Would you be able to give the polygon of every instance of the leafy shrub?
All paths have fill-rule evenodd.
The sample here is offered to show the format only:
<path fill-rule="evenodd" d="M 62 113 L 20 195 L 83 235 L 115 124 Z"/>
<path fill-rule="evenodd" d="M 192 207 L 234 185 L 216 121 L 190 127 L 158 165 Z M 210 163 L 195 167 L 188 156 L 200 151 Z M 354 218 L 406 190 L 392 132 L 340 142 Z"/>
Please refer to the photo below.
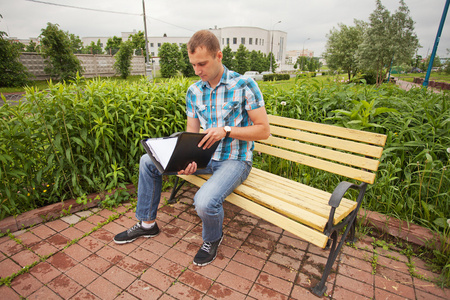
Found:
<path fill-rule="evenodd" d="M 46 61 L 46 65 L 44 71 L 52 77 L 57 79 L 66 80 L 75 78 L 77 73 L 81 73 L 82 69 L 81 64 L 77 57 L 74 55 L 69 34 L 58 28 L 59 25 L 48 23 L 46 28 L 41 30 L 42 32 L 40 36 L 41 50 L 41 54 Z"/>
<path fill-rule="evenodd" d="M 130 75 L 131 71 L 131 62 L 133 54 L 133 50 L 132 46 L 131 41 L 127 41 L 122 43 L 121 42 L 120 48 L 118 52 L 115 56 L 116 62 L 115 60 L 114 66 L 115 70 L 120 73 L 121 77 L 125 79 Z"/>
<path fill-rule="evenodd" d="M 166 136 L 185 129 L 185 94 L 190 82 L 186 80 L 171 81 L 158 85 L 150 83 L 144 79 L 139 82 L 132 83 L 104 80 L 91 80 L 84 82 L 81 77 L 72 83 L 50 84 L 47 91 L 37 91 L 32 88 L 26 90 L 26 100 L 14 106 L 4 105 L 0 108 L 0 219 L 49 204 L 95 192 L 121 187 L 134 180 L 136 167 L 143 152 L 140 143 L 141 138 Z"/>
<path fill-rule="evenodd" d="M 275 74 L 267 74 L 263 75 L 263 81 L 275 81 L 288 80 L 290 79 L 290 75 L 288 74 L 277 74 L 273 73 Z"/>
<path fill-rule="evenodd" d="M 21 63 L 19 59 L 20 55 L 20 48 L 16 44 L 9 41 L 3 36 L 7 35 L 3 32 L 0 32 L 0 87 L 15 87 L 22 86 L 28 83 L 28 78 L 30 75 L 28 72 L 26 67 Z"/>

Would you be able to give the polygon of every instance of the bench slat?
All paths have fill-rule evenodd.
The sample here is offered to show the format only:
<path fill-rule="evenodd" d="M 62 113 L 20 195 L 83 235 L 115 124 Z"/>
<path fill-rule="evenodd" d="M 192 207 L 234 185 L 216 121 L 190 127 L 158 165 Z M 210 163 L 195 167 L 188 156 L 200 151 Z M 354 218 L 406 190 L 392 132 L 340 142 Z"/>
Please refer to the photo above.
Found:
<path fill-rule="evenodd" d="M 272 147 L 264 144 L 255 143 L 255 151 L 266 153 L 277 157 L 293 161 L 301 164 L 319 169 L 340 175 L 357 180 L 372 184 L 375 179 L 375 174 L 365 171 L 346 166 L 312 157 L 277 148 Z"/>
<path fill-rule="evenodd" d="M 328 203 L 331 194 L 308 186 L 300 183 L 288 180 L 282 177 L 271 174 L 254 168 L 247 179 L 243 184 L 262 190 L 266 193 L 283 201 L 310 211 L 328 220 L 330 210 L 331 208 Z M 356 202 L 345 198 L 343 198 L 340 205 L 336 210 L 333 223 L 337 224 L 342 220 L 356 208 Z M 267 186 L 267 182 L 271 182 L 270 186 Z"/>
<path fill-rule="evenodd" d="M 318 145 L 346 151 L 376 158 L 380 158 L 382 153 L 383 149 L 382 147 L 366 144 L 354 141 L 346 140 L 339 138 L 331 137 L 308 132 L 285 128 L 280 127 L 272 125 L 271 124 L 270 129 L 272 135 L 285 137 L 301 141 Z M 268 140 L 262 140 L 258 142 L 269 144 Z"/>
<path fill-rule="evenodd" d="M 384 146 L 386 141 L 387 136 L 386 135 L 369 132 L 363 132 L 363 131 L 334 126 L 335 125 L 321 124 L 307 121 L 299 120 L 271 115 L 268 115 L 270 125 L 271 124 L 280 125 L 286 127 L 294 128 L 327 135 L 332 136 L 358 141 L 362 141 L 371 144 L 380 146 Z"/>
<path fill-rule="evenodd" d="M 284 139 L 271 136 L 267 140 L 261 141 L 261 143 L 284 148 L 298 152 L 304 153 L 310 155 L 317 157 L 339 162 L 357 167 L 374 171 L 378 169 L 379 161 L 372 159 L 347 153 L 337 151 L 329 149 L 306 144 L 295 141 L 289 140 Z"/>
<path fill-rule="evenodd" d="M 232 193 L 225 199 L 229 202 L 241 208 L 246 210 L 259 217 L 270 222 L 275 225 L 321 248 L 325 248 L 328 238 L 326 235 L 293 220 L 289 219 L 284 216 L 265 207 L 236 194 Z M 197 186 L 200 186 L 206 181 L 198 176 L 191 175 L 187 176 L 185 175 L 179 175 L 179 177 Z"/>
<path fill-rule="evenodd" d="M 294 205 L 286 201 L 280 201 L 279 197 L 266 192 L 261 189 L 255 188 L 247 184 L 248 179 L 233 191 L 235 193 L 253 201 L 268 208 L 308 226 L 323 232 L 325 228 L 328 219 L 328 215 L 324 217 L 311 211 L 305 209 L 300 206 Z M 197 175 L 206 181 L 211 175 Z"/>

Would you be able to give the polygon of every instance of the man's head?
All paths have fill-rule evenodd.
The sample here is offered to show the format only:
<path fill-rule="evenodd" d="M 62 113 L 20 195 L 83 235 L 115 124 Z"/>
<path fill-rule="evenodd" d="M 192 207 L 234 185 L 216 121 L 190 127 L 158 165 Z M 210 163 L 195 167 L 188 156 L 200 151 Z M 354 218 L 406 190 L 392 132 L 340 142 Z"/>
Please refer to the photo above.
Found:
<path fill-rule="evenodd" d="M 220 81 L 223 71 L 222 59 L 223 55 L 220 49 L 220 44 L 216 36 L 211 32 L 206 30 L 202 30 L 195 33 L 191 38 L 187 45 L 189 60 L 193 67 L 196 75 L 200 76 L 201 80 L 205 82 L 208 81 L 213 89 Z"/>
<path fill-rule="evenodd" d="M 220 45 L 219 41 L 215 35 L 211 32 L 207 30 L 200 30 L 193 35 L 189 41 L 187 45 L 188 52 L 193 53 L 199 48 L 203 48 L 203 47 L 215 58 L 216 54 L 220 51 Z"/>

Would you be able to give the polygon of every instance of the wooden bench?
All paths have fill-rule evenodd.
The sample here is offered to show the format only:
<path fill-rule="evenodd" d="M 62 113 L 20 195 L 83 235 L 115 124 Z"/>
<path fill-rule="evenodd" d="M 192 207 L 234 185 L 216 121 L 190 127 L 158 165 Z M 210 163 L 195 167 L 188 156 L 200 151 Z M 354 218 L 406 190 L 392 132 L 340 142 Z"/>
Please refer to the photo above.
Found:
<path fill-rule="evenodd" d="M 237 188 L 225 199 L 231 203 L 256 215 L 309 242 L 322 248 L 331 247 L 328 259 L 320 281 L 312 290 L 315 295 L 322 296 L 326 290 L 325 283 L 339 252 L 350 232 L 349 241 L 354 242 L 356 217 L 368 184 L 373 184 L 386 138 L 385 135 L 275 116 L 269 115 L 271 135 L 268 139 L 255 142 L 254 155 L 262 153 L 339 175 L 352 180 L 357 183 L 341 181 L 331 193 L 255 168 L 251 172 L 246 181 Z M 208 179 L 209 175 L 180 176 L 183 180 L 180 185 L 177 178 L 170 200 L 172 201 L 183 183 L 187 181 L 199 187 Z M 349 197 L 348 189 L 355 189 L 354 200 L 343 198 L 344 194 Z M 338 244 L 338 236 L 344 227 L 345 229 Z"/>

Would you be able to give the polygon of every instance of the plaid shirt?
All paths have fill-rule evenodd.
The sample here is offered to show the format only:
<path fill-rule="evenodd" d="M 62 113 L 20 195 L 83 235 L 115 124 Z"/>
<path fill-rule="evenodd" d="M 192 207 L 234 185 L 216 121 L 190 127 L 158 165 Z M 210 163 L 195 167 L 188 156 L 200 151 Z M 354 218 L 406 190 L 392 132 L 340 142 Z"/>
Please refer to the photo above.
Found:
<path fill-rule="evenodd" d="M 187 116 L 199 119 L 201 127 L 206 130 L 207 128 L 228 126 L 235 127 L 244 127 L 253 125 L 248 115 L 247 111 L 259 108 L 264 106 L 264 102 L 262 94 L 258 86 L 254 80 L 243 76 L 233 71 L 228 70 L 224 65 L 224 72 L 220 81 L 214 90 L 211 87 L 208 82 L 199 81 L 189 87 L 186 97 Z M 254 146 L 253 141 L 245 141 L 229 138 L 225 138 L 220 143 L 212 159 L 217 160 L 225 160 L 230 159 L 246 161 L 252 161 L 252 153 Z"/>

